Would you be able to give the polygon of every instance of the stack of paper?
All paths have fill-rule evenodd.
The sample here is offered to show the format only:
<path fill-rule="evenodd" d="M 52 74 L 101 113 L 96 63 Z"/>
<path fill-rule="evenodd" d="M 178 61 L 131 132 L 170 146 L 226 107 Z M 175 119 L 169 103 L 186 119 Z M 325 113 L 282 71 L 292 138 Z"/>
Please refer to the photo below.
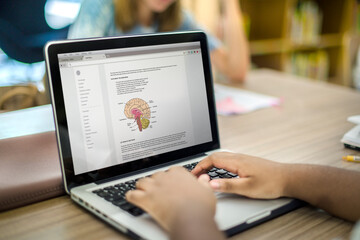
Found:
<path fill-rule="evenodd" d="M 230 115 L 247 113 L 258 109 L 275 106 L 279 106 L 282 101 L 278 98 L 274 97 L 256 93 L 236 88 L 229 87 L 217 84 L 215 84 L 215 94 L 217 113 L 221 115 Z"/>

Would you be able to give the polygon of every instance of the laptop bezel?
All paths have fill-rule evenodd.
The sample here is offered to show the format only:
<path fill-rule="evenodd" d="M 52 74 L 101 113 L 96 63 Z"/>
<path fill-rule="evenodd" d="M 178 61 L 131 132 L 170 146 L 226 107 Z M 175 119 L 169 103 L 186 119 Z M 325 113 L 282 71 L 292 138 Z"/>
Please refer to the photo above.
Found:
<path fill-rule="evenodd" d="M 220 148 L 220 143 L 217 122 L 210 61 L 206 35 L 203 32 L 197 31 L 191 32 L 184 32 L 153 34 L 133 36 L 101 38 L 69 40 L 49 42 L 45 47 L 44 51 L 52 105 L 54 114 L 59 152 L 64 181 L 65 189 L 69 193 L 71 188 L 81 185 L 111 178 L 125 174 L 134 173 L 138 171 L 179 161 L 181 159 L 206 152 L 215 150 Z M 68 130 L 60 72 L 58 54 L 121 48 L 146 46 L 177 43 L 184 43 L 186 42 L 200 42 L 207 96 L 212 135 L 212 141 L 202 144 L 142 159 L 81 174 L 75 175 Z"/>

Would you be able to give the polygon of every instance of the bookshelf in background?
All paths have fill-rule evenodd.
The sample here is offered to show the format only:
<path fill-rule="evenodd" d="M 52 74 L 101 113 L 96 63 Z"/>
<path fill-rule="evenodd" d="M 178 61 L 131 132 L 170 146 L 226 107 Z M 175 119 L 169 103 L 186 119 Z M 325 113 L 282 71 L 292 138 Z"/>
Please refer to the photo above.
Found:
<path fill-rule="evenodd" d="M 244 17 L 250 46 L 252 64 L 258 67 L 265 67 L 309 77 L 347 86 L 352 86 L 352 69 L 358 45 L 357 15 L 358 7 L 356 0 L 239 0 Z M 206 26 L 210 31 L 216 35 L 217 24 L 219 23 L 221 0 L 182 0 L 183 5 L 194 13 L 196 20 Z"/>
<path fill-rule="evenodd" d="M 357 4 L 356 0 L 240 0 L 243 13 L 250 19 L 249 39 L 252 62 L 259 67 L 268 67 L 323 81 L 327 81 L 338 84 L 348 86 L 352 86 L 352 67 L 358 40 L 356 26 Z"/>

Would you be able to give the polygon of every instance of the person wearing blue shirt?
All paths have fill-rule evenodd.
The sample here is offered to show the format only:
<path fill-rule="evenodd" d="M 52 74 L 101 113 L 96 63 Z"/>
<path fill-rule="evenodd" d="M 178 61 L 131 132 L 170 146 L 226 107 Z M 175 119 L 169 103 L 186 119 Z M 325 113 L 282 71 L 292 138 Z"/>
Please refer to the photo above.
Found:
<path fill-rule="evenodd" d="M 180 1 L 176 0 L 83 0 L 80 11 L 75 21 L 69 29 L 68 39 L 127 35 L 174 31 L 202 30 L 199 24 L 197 24 L 190 13 L 182 8 Z M 226 46 L 211 34 L 207 33 L 208 38 L 211 61 L 215 68 L 230 80 L 234 82 L 243 82 L 247 73 L 249 64 L 249 57 L 248 44 L 244 33 L 240 8 L 239 4 L 237 0 L 220 0 L 223 6 L 224 18 L 225 22 L 223 32 Z"/>

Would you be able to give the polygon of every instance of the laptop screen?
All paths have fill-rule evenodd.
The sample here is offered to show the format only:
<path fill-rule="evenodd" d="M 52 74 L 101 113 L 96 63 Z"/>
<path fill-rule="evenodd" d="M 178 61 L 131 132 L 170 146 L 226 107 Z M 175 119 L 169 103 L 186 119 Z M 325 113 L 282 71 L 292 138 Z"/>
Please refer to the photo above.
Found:
<path fill-rule="evenodd" d="M 78 52 L 58 55 L 71 147 L 75 174 L 79 174 L 112 166 L 196 145 L 212 141 L 201 52 L 200 41 L 189 43 L 167 44 L 163 45 L 94 51 Z"/>
<path fill-rule="evenodd" d="M 76 40 L 50 44 L 46 49 L 47 59 L 51 81 L 50 80 L 58 133 L 58 140 L 64 167 L 73 177 L 88 175 L 95 176 L 96 180 L 118 174 L 131 172 L 219 148 L 215 109 L 213 98 L 212 83 L 206 41 L 203 32 L 202 33 L 146 35 L 138 37 L 120 38 Z"/>

